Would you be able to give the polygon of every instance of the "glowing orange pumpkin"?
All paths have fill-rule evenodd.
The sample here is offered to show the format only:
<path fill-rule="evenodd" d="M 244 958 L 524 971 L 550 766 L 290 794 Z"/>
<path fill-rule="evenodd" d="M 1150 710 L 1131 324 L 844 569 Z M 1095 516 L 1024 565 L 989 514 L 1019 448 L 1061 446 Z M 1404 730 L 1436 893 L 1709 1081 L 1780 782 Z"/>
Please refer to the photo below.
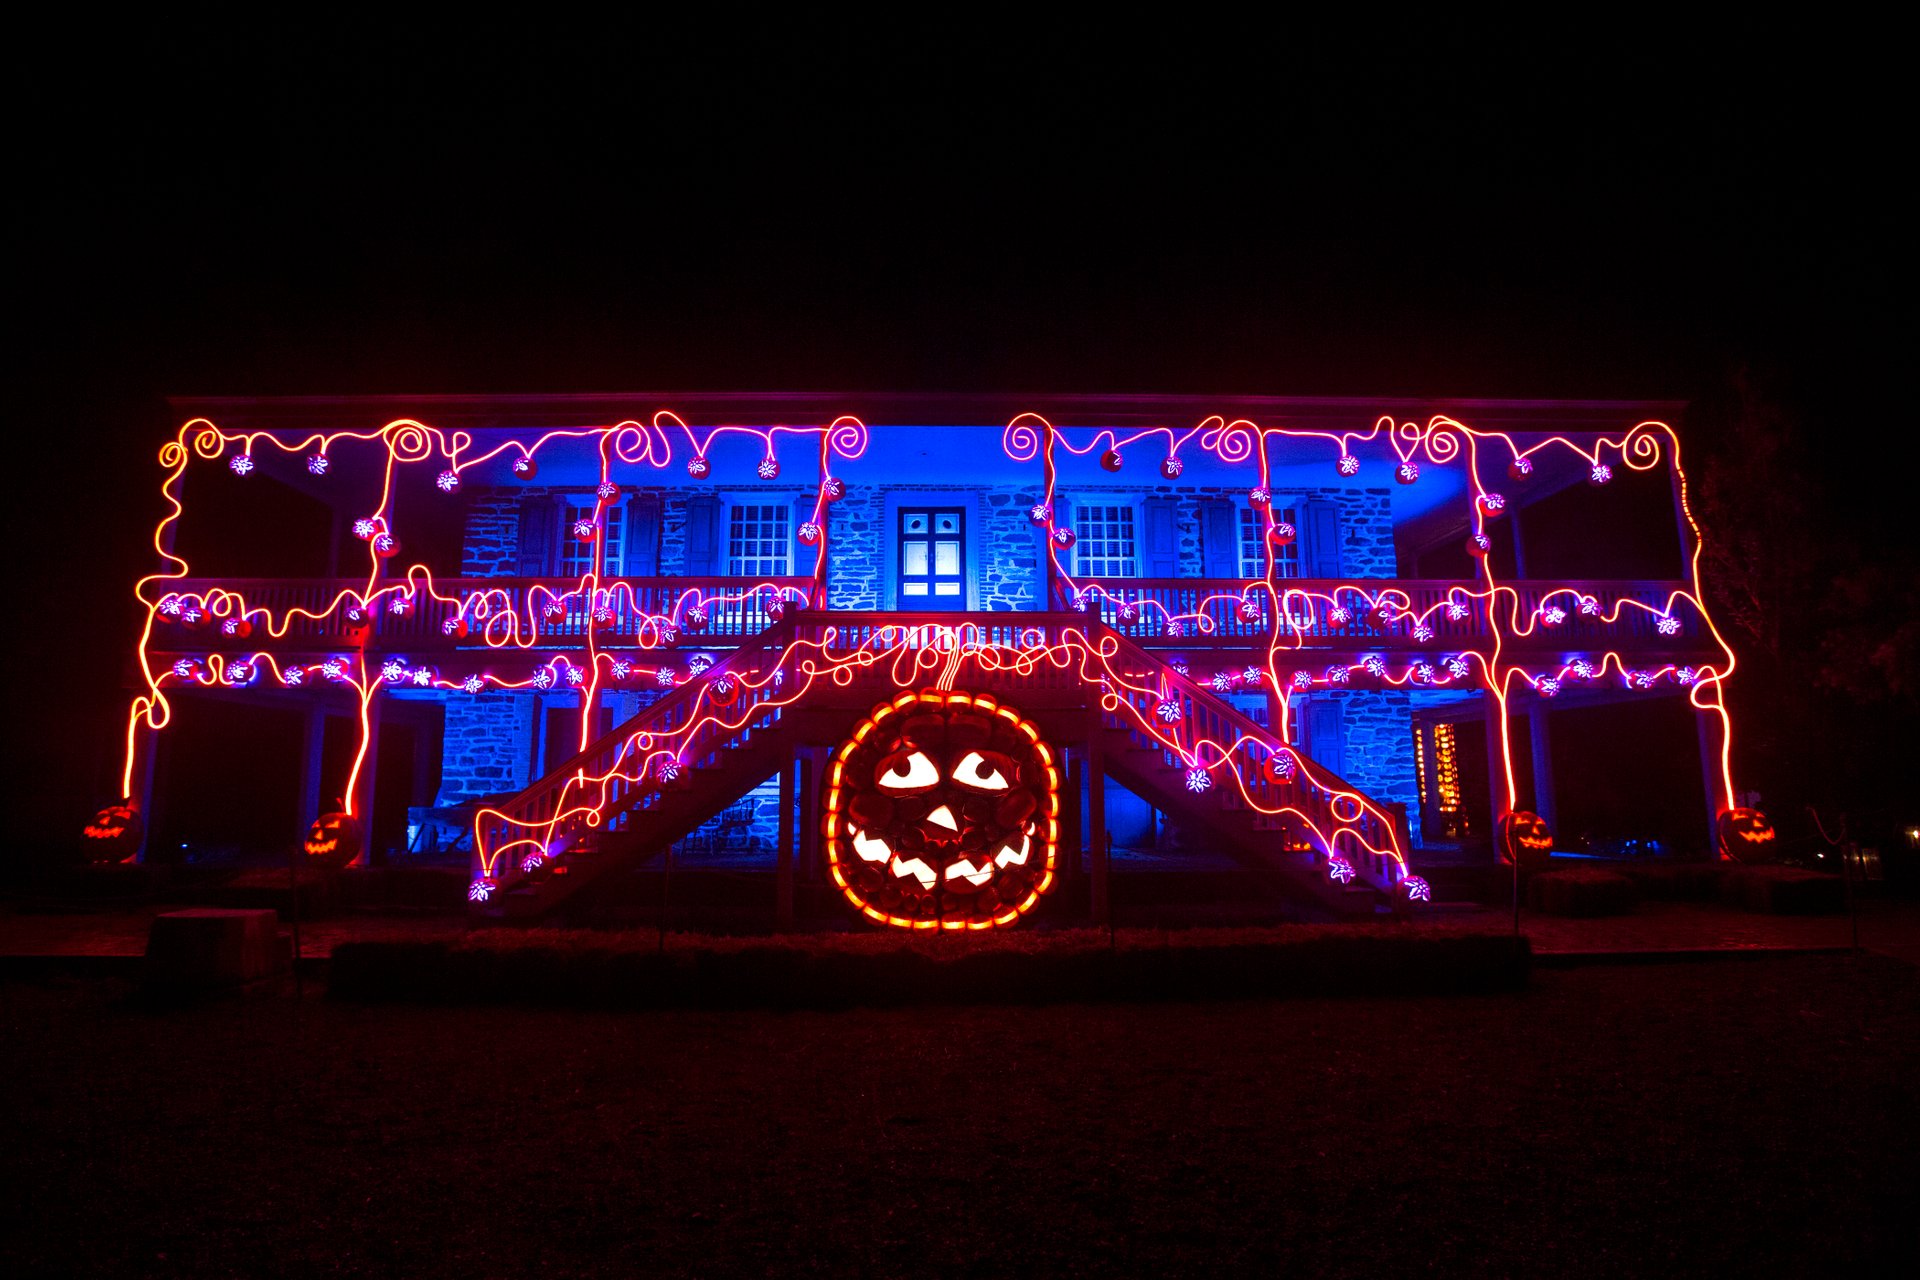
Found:
<path fill-rule="evenodd" d="M 836 752 L 825 781 L 824 826 L 831 875 L 850 903 L 869 918 L 894 927 L 951 930 L 1005 927 L 1033 908 L 1055 882 L 1060 777 L 1051 752 L 1033 723 L 989 696 L 933 689 L 909 690 L 876 707 Z"/>
<path fill-rule="evenodd" d="M 1773 854 L 1777 841 L 1777 833 L 1765 814 L 1755 808 L 1737 807 L 1722 812 L 1717 818 L 1716 829 L 1721 855 L 1730 860 L 1748 862 L 1764 861 Z"/>
<path fill-rule="evenodd" d="M 361 851 L 362 831 L 358 818 L 344 812 L 335 811 L 321 814 L 312 825 L 303 843 L 303 851 L 313 863 L 328 867 L 343 867 L 352 861 Z"/>
<path fill-rule="evenodd" d="M 1552 851 L 1553 840 L 1548 825 L 1540 815 L 1529 811 L 1511 811 L 1502 815 L 1498 823 L 1499 845 L 1503 861 L 1517 865 L 1524 870 L 1537 870 L 1547 865 Z"/>
<path fill-rule="evenodd" d="M 126 861 L 137 852 L 144 835 L 144 824 L 137 805 L 128 798 L 118 802 L 101 807 L 82 831 L 86 855 L 89 861 L 98 864 Z"/>

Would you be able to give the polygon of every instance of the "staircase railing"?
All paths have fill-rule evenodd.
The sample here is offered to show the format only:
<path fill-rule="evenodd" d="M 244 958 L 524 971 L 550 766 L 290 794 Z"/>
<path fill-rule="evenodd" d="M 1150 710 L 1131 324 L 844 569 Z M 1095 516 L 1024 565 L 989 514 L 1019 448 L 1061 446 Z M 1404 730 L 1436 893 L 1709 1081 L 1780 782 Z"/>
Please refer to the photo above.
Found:
<path fill-rule="evenodd" d="M 522 877 L 524 853 L 548 854 L 550 842 L 596 828 L 602 832 L 625 829 L 627 814 L 659 794 L 663 780 L 659 763 L 647 765 L 647 758 L 673 739 L 672 766 L 681 772 L 715 764 L 722 752 L 779 719 L 779 694 L 791 674 L 785 668 L 796 660 L 791 615 L 638 712 L 527 787 L 503 806 L 481 809 L 475 824 L 475 875 L 487 875 L 504 888 Z M 738 694 L 722 705 L 713 694 L 722 681 L 737 682 Z M 779 655 L 770 667 L 766 658 L 776 649 Z"/>
<path fill-rule="evenodd" d="M 1177 672 L 1157 657 L 1097 623 L 1090 629 L 1112 640 L 1119 658 L 1146 671 L 1160 689 L 1114 688 L 1114 697 L 1126 707 L 1103 712 L 1108 726 L 1126 729 L 1133 744 L 1161 751 L 1170 769 L 1180 757 L 1146 726 L 1184 726 L 1182 740 L 1189 743 L 1207 739 L 1226 747 L 1238 742 L 1253 745 L 1258 755 L 1242 746 L 1232 761 L 1238 784 L 1211 786 L 1195 800 L 1225 809 L 1280 816 L 1282 839 L 1290 850 L 1328 858 L 1338 853 L 1353 869 L 1357 878 L 1389 894 L 1405 876 L 1405 856 L 1394 815 L 1214 694 L 1209 688 Z M 1265 757 L 1284 749 L 1295 761 L 1291 776 L 1275 781 L 1260 766 Z M 1180 716 L 1171 724 L 1162 719 L 1160 703 L 1173 700 Z"/>

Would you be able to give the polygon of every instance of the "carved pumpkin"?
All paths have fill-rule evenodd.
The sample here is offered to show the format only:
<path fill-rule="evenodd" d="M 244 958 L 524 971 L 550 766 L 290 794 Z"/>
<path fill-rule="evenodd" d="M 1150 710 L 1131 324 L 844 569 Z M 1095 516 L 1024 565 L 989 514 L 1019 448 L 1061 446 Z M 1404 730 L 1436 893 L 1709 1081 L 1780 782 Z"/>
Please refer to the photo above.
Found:
<path fill-rule="evenodd" d="M 1012 925 L 1053 886 L 1058 831 L 1059 773 L 1036 726 L 989 696 L 923 688 L 907 691 L 875 708 L 836 752 L 825 782 L 824 827 L 832 877 L 854 907 L 877 922 L 904 928 L 979 929 Z"/>
<path fill-rule="evenodd" d="M 530 481 L 538 475 L 538 465 L 531 455 L 522 454 L 515 457 L 511 463 L 512 473 L 518 478 L 524 481 Z"/>
<path fill-rule="evenodd" d="M 1765 814 L 1754 808 L 1736 807 L 1722 812 L 1715 823 L 1720 851 L 1723 858 L 1744 862 L 1762 862 L 1771 857 L 1777 844 L 1777 833 Z"/>
<path fill-rule="evenodd" d="M 89 862 L 101 864 L 125 861 L 136 855 L 144 834 L 144 824 L 136 804 L 129 799 L 101 807 L 82 831 L 85 852 Z"/>
<path fill-rule="evenodd" d="M 1545 868 L 1551 855 L 1553 839 L 1547 824 L 1541 816 L 1529 811 L 1509 811 L 1501 816 L 1498 826 L 1499 847 L 1503 861 L 1517 865 L 1525 871 Z"/>
<path fill-rule="evenodd" d="M 703 455 L 696 455 L 688 460 L 687 468 L 689 476 L 695 479 L 704 479 L 710 474 L 711 468 L 710 461 Z"/>
<path fill-rule="evenodd" d="M 1117 472 L 1122 468 L 1123 462 L 1120 452 L 1116 449 L 1110 449 L 1101 456 L 1100 464 L 1103 469 L 1109 472 Z"/>
<path fill-rule="evenodd" d="M 303 843 L 303 851 L 312 864 L 330 867 L 343 867 L 357 857 L 361 849 L 362 831 L 358 819 L 344 812 L 335 811 L 321 814 L 312 825 Z"/>

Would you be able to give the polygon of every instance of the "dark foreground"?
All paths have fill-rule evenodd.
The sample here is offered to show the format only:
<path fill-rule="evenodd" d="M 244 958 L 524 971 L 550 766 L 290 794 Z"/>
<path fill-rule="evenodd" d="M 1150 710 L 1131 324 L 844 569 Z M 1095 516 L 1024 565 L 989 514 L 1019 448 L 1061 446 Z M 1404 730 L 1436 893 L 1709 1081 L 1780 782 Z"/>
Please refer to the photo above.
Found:
<path fill-rule="evenodd" d="M 117 984 L 0 986 L 0 1054 L 10 1114 L 0 1165 L 15 1224 L 0 1236 L 0 1270 L 8 1274 L 1168 1274 L 1514 1274 L 1817 1273 L 1862 1263 L 1877 1271 L 1913 1260 L 1920 970 L 1871 954 L 1540 971 L 1524 996 L 823 1012 L 592 1013 L 504 1008 L 412 1008 L 259 997 L 161 1013 L 133 1007 Z"/>

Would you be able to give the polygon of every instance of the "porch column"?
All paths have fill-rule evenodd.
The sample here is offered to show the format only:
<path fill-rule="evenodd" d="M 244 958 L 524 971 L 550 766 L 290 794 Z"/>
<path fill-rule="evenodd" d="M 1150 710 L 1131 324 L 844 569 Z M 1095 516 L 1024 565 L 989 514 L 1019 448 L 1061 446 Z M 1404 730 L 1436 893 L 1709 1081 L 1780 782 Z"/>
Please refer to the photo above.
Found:
<path fill-rule="evenodd" d="M 810 883 L 818 881 L 821 874 L 821 848 L 820 780 L 824 753 L 821 748 L 803 748 L 799 755 L 800 815 L 798 873 L 800 879 Z"/>
<path fill-rule="evenodd" d="M 1099 714 L 1095 712 L 1093 730 L 1089 733 L 1085 756 L 1085 769 L 1088 793 L 1088 813 L 1086 827 L 1089 851 L 1091 918 L 1096 923 L 1107 923 L 1110 913 L 1109 884 L 1109 864 L 1104 786 L 1105 780 Z"/>
<path fill-rule="evenodd" d="M 309 826 L 320 815 L 322 802 L 324 745 L 327 716 L 323 708 L 313 707 L 304 712 L 299 801 L 295 839 L 302 840 Z"/>
<path fill-rule="evenodd" d="M 134 767 L 131 777 L 131 793 L 128 798 L 134 802 L 145 825 L 141 842 L 134 855 L 135 862 L 144 863 L 150 859 L 156 826 L 153 804 L 155 772 L 161 733 L 144 727 L 136 730 Z"/>
<path fill-rule="evenodd" d="M 385 863 L 384 850 L 376 860 L 374 855 L 375 835 L 374 827 L 382 701 L 377 689 L 366 706 L 366 750 L 358 778 L 353 811 L 360 819 L 364 836 L 362 852 L 348 865 L 358 867 Z"/>
<path fill-rule="evenodd" d="M 1504 726 L 1501 704 L 1490 688 L 1482 693 L 1490 810 L 1490 834 L 1498 857 L 1497 827 L 1500 818 L 1508 809 L 1508 803 L 1504 759 L 1501 747 L 1501 736 Z"/>
<path fill-rule="evenodd" d="M 1548 708 L 1544 702 L 1536 699 L 1529 711 L 1529 732 L 1534 791 L 1533 797 L 1535 810 L 1545 821 L 1550 831 L 1559 834 L 1554 796 L 1554 785 L 1551 758 Z"/>
<path fill-rule="evenodd" d="M 792 929 L 794 922 L 794 809 L 798 759 L 790 759 L 781 769 L 779 776 L 779 807 L 776 852 L 776 927 L 783 931 Z"/>
<path fill-rule="evenodd" d="M 1718 817 L 1727 802 L 1722 786 L 1721 761 L 1721 736 L 1719 732 L 1719 717 L 1710 711 L 1696 711 L 1695 719 L 1701 766 L 1706 822 L 1708 857 L 1712 859 L 1719 856 L 1717 833 Z"/>

